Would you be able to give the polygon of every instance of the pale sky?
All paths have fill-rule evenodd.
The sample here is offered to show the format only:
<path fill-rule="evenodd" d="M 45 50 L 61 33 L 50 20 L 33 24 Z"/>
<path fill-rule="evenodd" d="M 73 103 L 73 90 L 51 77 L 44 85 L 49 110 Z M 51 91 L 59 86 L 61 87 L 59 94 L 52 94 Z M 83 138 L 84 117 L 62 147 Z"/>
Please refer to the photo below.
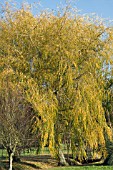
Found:
<path fill-rule="evenodd" d="M 113 20 L 113 0 L 76 0 L 72 0 L 76 5 L 76 6 L 80 11 L 81 9 L 81 13 L 84 14 L 95 13 L 99 16 L 103 18 L 104 18 L 108 19 Z M 65 0 L 40 0 L 41 7 L 39 8 L 44 9 L 48 8 L 51 9 L 56 9 L 57 5 L 59 5 L 61 1 L 63 5 L 64 3 L 65 5 Z M 40 2 L 37 0 L 24 0 L 25 1 L 26 1 L 31 4 L 35 2 Z M 18 3 L 18 4 L 23 2 L 23 0 L 18 0 L 15 1 Z M 0 0 L 0 2 L 5 2 L 5 0 Z"/>

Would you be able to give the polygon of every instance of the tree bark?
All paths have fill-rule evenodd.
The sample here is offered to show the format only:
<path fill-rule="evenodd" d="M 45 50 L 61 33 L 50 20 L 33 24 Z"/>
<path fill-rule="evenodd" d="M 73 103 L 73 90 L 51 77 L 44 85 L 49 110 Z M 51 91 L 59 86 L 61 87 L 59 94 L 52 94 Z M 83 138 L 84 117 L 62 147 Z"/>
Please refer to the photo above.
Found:
<path fill-rule="evenodd" d="M 60 149 L 59 152 L 59 156 L 58 154 L 59 158 L 59 165 L 62 166 L 68 166 L 68 163 L 67 163 L 63 153 Z"/>
<path fill-rule="evenodd" d="M 9 170 L 12 170 L 12 166 L 13 158 L 13 153 L 9 153 Z"/>
<path fill-rule="evenodd" d="M 16 145 L 13 147 L 9 146 L 8 148 L 7 146 L 7 150 L 9 158 L 9 169 L 7 170 L 12 170 L 13 156 L 15 152 Z"/>

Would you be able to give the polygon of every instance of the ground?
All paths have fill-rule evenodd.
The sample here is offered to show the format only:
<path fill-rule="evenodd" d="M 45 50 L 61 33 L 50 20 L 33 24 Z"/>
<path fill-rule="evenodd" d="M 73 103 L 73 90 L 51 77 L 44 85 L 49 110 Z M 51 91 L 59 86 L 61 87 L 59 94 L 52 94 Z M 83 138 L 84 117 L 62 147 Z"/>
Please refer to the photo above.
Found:
<path fill-rule="evenodd" d="M 30 156 L 22 156 L 21 162 L 19 163 L 13 163 L 13 170 L 35 170 L 39 169 L 46 170 L 113 170 L 113 166 L 83 166 L 67 167 L 58 167 L 58 162 L 53 158 L 49 155 L 48 154 L 46 155 Z M 0 170 L 6 170 L 8 166 L 8 160 L 1 160 L 0 163 Z"/>
<path fill-rule="evenodd" d="M 53 158 L 49 155 L 40 155 L 36 156 L 22 156 L 21 161 L 20 163 L 13 163 L 13 166 L 14 170 L 29 170 L 44 169 L 48 169 L 54 167 L 56 167 L 58 164 L 58 162 Z M 1 170 L 5 167 L 6 169 L 8 166 L 8 160 L 5 160 L 3 158 L 0 162 L 0 170 Z"/>

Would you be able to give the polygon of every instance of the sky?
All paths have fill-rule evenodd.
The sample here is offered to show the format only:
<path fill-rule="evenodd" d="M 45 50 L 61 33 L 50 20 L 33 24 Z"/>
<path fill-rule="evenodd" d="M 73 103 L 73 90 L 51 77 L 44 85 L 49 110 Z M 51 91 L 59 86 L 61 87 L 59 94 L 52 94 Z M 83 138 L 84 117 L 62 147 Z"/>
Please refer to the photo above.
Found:
<path fill-rule="evenodd" d="M 113 20 L 113 0 L 72 0 L 76 6 L 78 10 L 79 9 L 80 10 L 82 14 L 89 14 L 94 13 L 101 17 L 106 19 Z M 41 4 L 40 8 L 43 9 L 49 8 L 50 9 L 56 9 L 56 7 L 62 3 L 63 4 L 65 4 L 65 0 L 40 0 L 40 5 Z M 26 1 L 31 4 L 34 2 L 39 2 L 38 0 L 23 0 Z M 17 3 L 21 3 L 24 1 L 22 0 L 16 0 Z M 0 0 L 0 2 L 4 2 L 6 0 Z"/>

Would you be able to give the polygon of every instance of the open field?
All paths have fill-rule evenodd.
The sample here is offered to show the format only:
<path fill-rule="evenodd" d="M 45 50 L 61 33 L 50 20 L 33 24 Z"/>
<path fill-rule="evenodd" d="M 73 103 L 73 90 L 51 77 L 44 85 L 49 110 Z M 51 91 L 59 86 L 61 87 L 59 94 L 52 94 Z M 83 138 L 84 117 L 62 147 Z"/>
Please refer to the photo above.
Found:
<path fill-rule="evenodd" d="M 40 154 L 36 156 L 32 155 L 32 156 L 25 155 L 27 156 L 22 156 L 21 158 L 21 162 L 19 163 L 13 163 L 13 170 L 34 170 L 38 169 L 47 170 L 113 170 L 113 166 L 93 166 L 95 165 L 89 166 L 78 166 L 62 167 L 58 167 L 58 163 L 56 159 L 52 158 L 49 154 Z M 1 159 L 0 162 L 0 170 L 7 170 L 8 168 L 8 160 L 6 159 Z"/>
<path fill-rule="evenodd" d="M 113 170 L 113 166 L 86 166 L 76 167 L 78 166 L 74 167 L 70 166 L 71 167 L 51 167 L 53 166 L 46 163 L 37 162 L 23 161 L 25 162 L 18 163 L 14 163 L 13 166 L 14 170 L 34 170 L 38 169 L 47 170 Z M 8 165 L 5 163 L 5 167 L 3 162 L 3 164 L 0 163 L 0 170 L 7 170 Z"/>
<path fill-rule="evenodd" d="M 28 149 L 24 150 L 25 151 L 21 153 L 21 162 L 19 163 L 13 163 L 13 166 L 14 170 L 34 170 L 38 169 L 49 170 L 113 170 L 113 166 L 93 166 L 95 165 L 89 166 L 78 166 L 62 167 L 57 167 L 58 163 L 57 160 L 56 160 L 50 156 L 48 148 L 45 148 L 39 152 L 38 156 L 35 148 L 31 148 L 30 152 Z M 5 149 L 4 150 L 0 149 L 0 158 L 1 156 L 0 163 L 0 170 L 6 170 L 8 166 L 8 160 L 7 153 Z"/>

